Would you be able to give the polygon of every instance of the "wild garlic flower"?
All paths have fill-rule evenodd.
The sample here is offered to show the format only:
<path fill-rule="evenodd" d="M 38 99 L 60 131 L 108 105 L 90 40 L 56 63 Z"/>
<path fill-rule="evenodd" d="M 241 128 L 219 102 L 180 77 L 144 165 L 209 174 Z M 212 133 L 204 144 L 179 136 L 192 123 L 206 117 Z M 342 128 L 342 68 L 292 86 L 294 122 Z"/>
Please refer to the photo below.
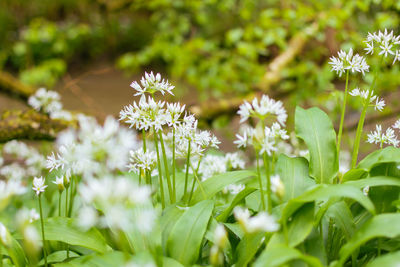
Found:
<path fill-rule="evenodd" d="M 361 56 L 358 54 L 353 55 L 353 51 L 351 48 L 348 53 L 347 53 L 342 50 L 338 52 L 338 57 L 331 56 L 329 64 L 332 66 L 332 71 L 336 71 L 336 72 L 339 76 L 340 77 L 344 72 L 348 70 L 352 72 L 352 73 L 357 72 L 361 72 L 364 76 L 365 72 L 369 72 L 369 66 L 366 62 L 365 58 Z"/>
<path fill-rule="evenodd" d="M 262 95 L 260 102 L 257 98 L 254 98 L 251 104 L 246 101 L 239 107 L 238 115 L 239 114 L 241 118 L 239 123 L 242 123 L 248 120 L 248 118 L 253 117 L 257 118 L 261 120 L 264 120 L 271 117 L 271 116 L 279 122 L 283 126 L 284 126 L 287 118 L 287 114 L 285 110 L 281 101 L 276 101 L 270 98 L 266 95 Z"/>
<path fill-rule="evenodd" d="M 214 245 L 215 245 L 220 248 L 223 249 L 225 248 L 228 242 L 228 240 L 227 233 L 223 224 L 218 224 L 215 229 L 213 237 L 214 237 L 213 241 Z"/>
<path fill-rule="evenodd" d="M 55 181 L 52 182 L 57 185 L 58 190 L 61 192 L 65 189 L 64 182 L 64 177 L 62 176 L 57 176 Z"/>
<path fill-rule="evenodd" d="M 176 128 L 177 126 L 180 122 L 180 118 L 182 115 L 185 109 L 185 105 L 181 106 L 181 104 L 179 103 L 167 103 L 167 122 L 168 126 Z"/>
<path fill-rule="evenodd" d="M 396 135 L 395 135 L 394 131 L 391 127 L 387 128 L 385 133 L 382 132 L 382 126 L 380 125 L 376 125 L 376 130 L 368 134 L 368 138 L 367 142 L 373 144 L 377 144 L 381 146 L 384 144 L 392 145 L 392 146 L 396 147 L 398 146 L 400 141 L 398 140 Z"/>
<path fill-rule="evenodd" d="M 379 50 L 379 55 L 386 57 L 391 54 L 394 57 L 393 64 L 400 59 L 399 56 L 399 51 L 398 46 L 400 43 L 400 36 L 395 36 L 392 30 L 389 34 L 386 28 L 384 32 L 369 33 L 365 41 L 367 47 L 365 49 L 367 54 L 373 54 L 376 48 Z"/>
<path fill-rule="evenodd" d="M 138 92 L 133 95 L 137 96 L 139 95 L 143 95 L 146 93 L 152 94 L 152 95 L 157 92 L 161 92 L 164 96 L 165 92 L 166 92 L 172 95 L 173 95 L 172 90 L 175 88 L 167 81 L 169 80 L 162 79 L 160 73 L 157 73 L 155 76 L 152 71 L 149 73 L 145 72 L 145 76 L 142 77 L 140 81 L 140 85 L 137 81 L 132 82 L 130 86 Z"/>
<path fill-rule="evenodd" d="M 17 180 L 0 180 L 0 211 L 5 207 L 6 207 L 9 202 L 10 198 L 16 195 L 20 195 L 24 194 L 27 190 L 26 188 L 21 181 Z"/>
<path fill-rule="evenodd" d="M 368 196 L 370 188 L 371 187 L 367 186 L 362 189 L 364 195 L 367 196 Z"/>
<path fill-rule="evenodd" d="M 155 127 L 156 130 L 162 130 L 162 126 L 168 123 L 168 116 L 164 108 L 165 102 L 156 102 L 153 98 L 149 96 L 147 100 L 143 94 L 139 102 L 139 103 L 134 102 L 133 105 L 129 105 L 124 107 L 124 109 L 120 111 L 120 120 L 122 120 L 126 123 L 130 125 L 130 128 L 134 127 L 138 130 L 148 130 L 151 128 Z"/>
<path fill-rule="evenodd" d="M 25 208 L 18 210 L 17 214 L 16 215 L 16 221 L 18 225 L 23 227 L 24 226 L 33 222 L 40 219 L 40 216 L 36 209 L 31 209 L 29 210 Z"/>
<path fill-rule="evenodd" d="M 392 128 L 400 130 L 400 119 L 399 119 L 393 124 Z"/>
<path fill-rule="evenodd" d="M 375 96 L 373 90 L 371 93 L 370 102 L 370 106 L 373 106 L 375 110 L 382 111 L 385 106 L 385 101 L 381 98 L 379 98 L 376 94 Z M 348 93 L 352 96 L 358 96 L 362 98 L 364 102 L 367 100 L 369 92 L 369 90 L 362 90 L 358 88 L 356 88 L 351 91 Z"/>
<path fill-rule="evenodd" d="M 11 240 L 10 235 L 7 229 L 4 225 L 4 224 L 0 222 L 0 241 L 5 247 L 9 247 L 7 246 L 11 245 Z"/>
<path fill-rule="evenodd" d="M 144 152 L 142 147 L 135 151 L 130 151 L 130 155 L 129 160 L 130 164 L 128 165 L 129 171 L 132 171 L 136 173 L 140 173 L 140 170 L 148 171 L 151 173 L 155 168 L 157 163 L 157 159 L 156 154 L 154 151 L 148 151 Z"/>
<path fill-rule="evenodd" d="M 62 109 L 62 105 L 60 101 L 60 96 L 57 92 L 53 91 L 48 91 L 44 88 L 39 88 L 28 100 L 28 104 L 36 110 L 38 111 L 42 111 L 50 114 L 54 112 L 59 111 Z"/>
<path fill-rule="evenodd" d="M 263 232 L 274 232 L 279 230 L 279 225 L 276 221 L 275 218 L 265 212 L 260 212 L 256 215 L 250 218 L 250 213 L 248 209 L 240 207 L 236 207 L 234 210 L 234 215 L 243 230 L 248 233 Z"/>
<path fill-rule="evenodd" d="M 43 192 L 45 192 L 45 187 L 46 189 L 47 185 L 45 185 L 45 179 L 42 177 L 35 177 L 33 180 L 33 186 L 32 188 L 38 196 Z"/>
<path fill-rule="evenodd" d="M 237 152 L 233 153 L 227 153 L 225 154 L 225 158 L 229 167 L 229 168 L 236 169 L 244 169 L 245 167 L 245 160 L 244 160 L 242 155 Z"/>
<path fill-rule="evenodd" d="M 223 193 L 228 193 L 228 192 L 233 195 L 236 195 L 245 189 L 245 185 L 243 184 L 231 184 L 227 186 L 223 189 Z"/>
<path fill-rule="evenodd" d="M 272 192 L 276 193 L 279 197 L 283 197 L 285 190 L 284 184 L 283 184 L 281 179 L 279 175 L 273 175 L 271 178 L 271 188 Z"/>

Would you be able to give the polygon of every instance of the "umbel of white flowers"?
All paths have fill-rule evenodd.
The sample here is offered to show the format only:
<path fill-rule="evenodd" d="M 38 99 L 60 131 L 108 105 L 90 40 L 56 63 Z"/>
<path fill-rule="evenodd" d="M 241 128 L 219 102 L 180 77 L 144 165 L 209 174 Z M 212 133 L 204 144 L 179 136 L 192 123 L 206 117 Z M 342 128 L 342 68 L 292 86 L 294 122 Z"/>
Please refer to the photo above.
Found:
<path fill-rule="evenodd" d="M 372 144 L 378 144 L 382 148 L 383 144 L 391 145 L 395 147 L 398 147 L 400 142 L 397 137 L 394 129 L 400 129 L 400 120 L 398 120 L 392 127 L 388 127 L 385 132 L 385 134 L 382 130 L 382 126 L 380 125 L 376 125 L 376 129 L 375 131 L 371 131 L 369 135 L 368 133 L 368 138 L 367 142 L 371 143 Z"/>
<path fill-rule="evenodd" d="M 400 40 L 400 36 L 393 35 L 393 31 L 389 32 L 385 28 L 384 32 L 378 31 L 380 32 L 368 33 L 367 39 L 363 42 L 365 42 L 367 46 L 366 50 L 366 54 L 373 54 L 376 49 L 379 51 L 379 55 L 381 55 L 385 57 L 389 56 L 393 56 L 393 64 L 400 59 L 400 52 L 399 48 Z"/>
<path fill-rule="evenodd" d="M 332 71 L 336 71 L 336 72 L 339 76 L 339 78 L 342 74 L 342 73 L 348 70 L 352 72 L 352 73 L 357 72 L 361 72 L 364 76 L 365 72 L 369 72 L 369 66 L 366 62 L 365 58 L 361 56 L 358 54 L 353 55 L 353 51 L 351 48 L 348 53 L 347 53 L 342 50 L 338 52 L 338 57 L 331 56 L 329 64 L 332 66 Z"/>

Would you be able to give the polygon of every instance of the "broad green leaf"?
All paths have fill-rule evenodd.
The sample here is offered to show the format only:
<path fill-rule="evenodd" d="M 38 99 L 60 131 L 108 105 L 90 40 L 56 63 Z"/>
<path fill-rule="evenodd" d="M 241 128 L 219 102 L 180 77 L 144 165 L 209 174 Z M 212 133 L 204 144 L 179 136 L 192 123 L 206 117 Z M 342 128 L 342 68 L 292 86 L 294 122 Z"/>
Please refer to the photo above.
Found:
<path fill-rule="evenodd" d="M 362 160 L 360 162 L 357 167 L 358 169 L 362 169 L 366 171 L 369 171 L 375 166 L 382 163 L 396 162 L 400 162 L 400 148 L 397 148 L 390 146 L 387 147 L 381 150 L 377 150 L 367 156 Z"/>
<path fill-rule="evenodd" d="M 400 187 L 400 179 L 395 177 L 380 176 L 376 176 L 374 177 L 368 178 L 355 181 L 349 181 L 343 184 L 351 185 L 359 188 L 363 188 L 367 186 L 373 187 L 380 186 L 396 186 Z"/>
<path fill-rule="evenodd" d="M 366 267 L 398 267 L 400 262 L 400 251 L 395 252 L 391 253 L 381 256 L 375 259 L 366 265 Z"/>
<path fill-rule="evenodd" d="M 344 201 L 340 201 L 330 206 L 327 212 L 327 216 L 333 219 L 336 225 L 342 230 L 345 235 L 347 240 L 349 240 L 353 234 L 355 230 L 355 226 L 352 213 L 347 205 Z"/>
<path fill-rule="evenodd" d="M 67 260 L 67 251 L 63 250 L 61 251 L 57 251 L 47 256 L 47 261 L 49 264 L 52 263 L 56 263 L 64 261 L 66 258 Z M 72 258 L 78 257 L 80 255 L 71 250 L 69 253 L 69 257 Z M 44 265 L 44 259 L 42 259 L 39 263 L 38 265 Z"/>
<path fill-rule="evenodd" d="M 160 220 L 160 224 L 162 231 L 162 246 L 165 253 L 166 253 L 167 244 L 168 238 L 170 233 L 177 221 L 181 216 L 184 212 L 184 208 L 177 207 L 176 205 L 171 205 L 164 209 Z"/>
<path fill-rule="evenodd" d="M 336 135 L 332 123 L 327 114 L 318 108 L 311 108 L 306 110 L 296 106 L 295 117 L 295 129 L 296 133 L 306 144 L 310 153 L 310 175 L 315 179 L 317 183 L 330 184 L 336 176 L 338 172 L 338 165 L 336 145 Z"/>
<path fill-rule="evenodd" d="M 254 192 L 257 189 L 253 188 L 245 188 L 245 189 L 238 193 L 232 201 L 228 208 L 227 208 L 218 216 L 217 216 L 216 220 L 220 222 L 225 222 L 234 208 L 246 197 L 250 194 Z"/>
<path fill-rule="evenodd" d="M 281 266 L 293 260 L 299 259 L 302 260 L 312 267 L 322 267 L 322 265 L 318 259 L 312 256 L 308 256 L 301 253 L 301 252 L 294 248 L 289 247 L 282 244 L 271 247 L 266 248 L 258 258 L 255 262 L 253 266 L 256 267 L 262 267 L 269 266 L 267 267 Z"/>
<path fill-rule="evenodd" d="M 300 195 L 313 185 L 315 184 L 315 181 L 309 177 L 308 163 L 306 159 L 300 157 L 298 158 L 291 158 L 283 154 L 281 154 L 278 159 L 276 166 L 277 172 L 280 176 L 285 188 L 283 200 L 287 201 Z"/>
<path fill-rule="evenodd" d="M 111 249 L 106 243 L 105 240 L 98 230 L 93 228 L 88 231 L 83 231 L 78 227 L 77 227 L 74 219 L 61 217 L 52 217 L 54 218 L 49 218 L 44 221 L 45 235 L 46 240 L 56 241 L 60 241 L 71 245 L 75 245 L 84 247 L 92 250 L 98 252 L 103 253 Z M 37 228 L 40 233 L 41 231 L 40 223 L 41 222 L 37 221 L 34 223 Z"/>
<path fill-rule="evenodd" d="M 321 263 L 325 266 L 327 266 L 327 259 L 326 250 L 324 244 L 323 238 L 321 234 L 317 228 L 314 228 L 310 235 L 308 237 L 303 243 L 305 252 L 304 253 L 315 257 L 319 259 Z"/>
<path fill-rule="evenodd" d="M 343 264 L 350 255 L 357 249 L 362 245 L 368 241 L 374 238 L 381 237 L 394 238 L 400 235 L 400 213 L 391 213 L 387 214 L 381 214 L 373 217 L 362 226 L 360 228 L 346 244 L 341 248 L 340 253 L 340 260 L 339 262 Z"/>
<path fill-rule="evenodd" d="M 361 179 L 367 175 L 368 173 L 367 171 L 360 169 L 352 169 L 345 173 L 341 179 L 341 183 L 343 183 L 349 181 L 357 180 Z"/>
<path fill-rule="evenodd" d="M 163 257 L 163 266 L 166 267 L 184 267 L 184 265 L 183 265 L 177 261 L 171 258 L 167 257 Z"/>
<path fill-rule="evenodd" d="M 8 246 L 4 246 L 4 245 L 0 243 L 0 246 L 5 248 L 6 252 L 11 259 L 14 265 L 18 267 L 20 266 L 22 267 L 27 265 L 27 259 L 23 249 L 22 248 L 18 241 L 7 231 L 6 234 L 8 241 L 9 239 L 9 244 Z"/>
<path fill-rule="evenodd" d="M 212 214 L 214 205 L 212 200 L 206 200 L 199 203 L 185 211 L 183 215 L 179 218 L 170 233 L 167 244 L 167 250 L 169 255 L 184 265 L 189 265 L 194 263 L 198 258 L 202 241 L 207 228 L 208 223 Z"/>
<path fill-rule="evenodd" d="M 78 257 L 67 262 L 62 263 L 54 264 L 54 266 L 59 267 L 76 267 L 85 266 L 92 267 L 115 266 L 124 266 L 125 260 L 124 255 L 125 254 L 119 251 L 113 251 L 103 254 L 92 254 L 84 256 Z"/>
<path fill-rule="evenodd" d="M 238 267 L 247 266 L 247 265 L 254 257 L 262 243 L 262 242 L 265 238 L 266 234 L 262 232 L 259 233 L 245 234 L 243 238 L 241 240 L 236 249 L 237 262 L 236 265 Z"/>
<path fill-rule="evenodd" d="M 294 247 L 304 241 L 311 232 L 313 228 L 314 210 L 314 203 L 308 203 L 304 205 L 304 206 L 297 210 L 287 227 L 288 228 L 287 233 L 288 239 L 288 243 L 290 247 Z M 268 244 L 268 246 L 274 246 L 278 244 L 286 244 L 285 237 L 283 230 L 278 233 L 274 234 Z"/>
<path fill-rule="evenodd" d="M 196 203 L 205 199 L 211 199 L 214 195 L 220 191 L 228 185 L 243 181 L 248 178 L 256 176 L 256 174 L 252 171 L 246 170 L 241 171 L 234 171 L 221 174 L 212 177 L 202 182 L 201 183 L 202 187 L 198 186 L 193 195 L 192 199 L 190 203 L 192 205 Z"/>
<path fill-rule="evenodd" d="M 321 184 L 323 185 L 318 185 L 296 198 L 289 201 L 283 210 L 282 215 L 282 220 L 286 220 L 299 208 L 303 205 L 308 202 L 312 202 L 318 200 L 327 200 L 331 198 L 336 198 L 340 197 L 349 198 L 354 200 L 358 202 L 366 209 L 371 213 L 375 215 L 375 209 L 373 204 L 368 197 L 363 194 L 359 188 L 352 186 L 344 184 L 335 184 L 331 185 Z"/>

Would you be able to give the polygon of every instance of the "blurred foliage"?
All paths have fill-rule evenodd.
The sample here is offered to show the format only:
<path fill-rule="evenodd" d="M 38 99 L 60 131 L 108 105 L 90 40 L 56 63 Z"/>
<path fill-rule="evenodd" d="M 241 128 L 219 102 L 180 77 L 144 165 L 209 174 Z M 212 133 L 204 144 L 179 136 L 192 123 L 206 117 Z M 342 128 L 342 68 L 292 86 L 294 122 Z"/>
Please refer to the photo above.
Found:
<path fill-rule="evenodd" d="M 287 49 L 291 37 L 303 32 L 311 23 L 318 23 L 318 30 L 300 53 L 281 71 L 282 80 L 271 88 L 277 94 L 291 95 L 288 101 L 293 106 L 300 101 L 305 101 L 309 105 L 322 104 L 333 114 L 338 114 L 337 99 L 343 96 L 333 88 L 342 86 L 343 78 L 337 79 L 327 63 L 329 57 L 339 50 L 353 48 L 360 53 L 363 47 L 362 42 L 367 33 L 385 28 L 392 29 L 398 33 L 400 3 L 395 0 L 289 0 L 285 1 L 241 0 L 114 0 L 63 0 L 59 1 L 41 0 L 1 0 L 0 5 L 0 66 L 19 74 L 22 81 L 31 85 L 52 87 L 67 70 L 104 58 L 115 60 L 118 67 L 129 73 L 138 72 L 140 68 L 152 68 L 167 72 L 166 76 L 173 80 L 179 80 L 188 87 L 198 89 L 200 100 L 242 95 L 258 89 L 268 65 L 274 58 Z M 399 67 L 395 66 L 388 71 L 382 70 L 381 89 L 386 91 L 395 89 L 400 83 Z M 352 79 L 350 86 L 366 86 L 364 81 Z M 371 80 L 372 75 L 366 75 L 366 82 Z M 349 103 L 355 107 L 358 103 Z"/>

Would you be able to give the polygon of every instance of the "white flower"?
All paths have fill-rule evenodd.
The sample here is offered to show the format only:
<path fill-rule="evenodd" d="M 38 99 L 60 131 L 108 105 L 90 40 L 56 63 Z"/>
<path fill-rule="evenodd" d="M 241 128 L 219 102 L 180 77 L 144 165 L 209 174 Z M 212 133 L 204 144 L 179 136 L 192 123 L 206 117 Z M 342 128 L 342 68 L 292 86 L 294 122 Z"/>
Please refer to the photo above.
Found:
<path fill-rule="evenodd" d="M 394 124 L 392 127 L 392 128 L 397 129 L 399 129 L 400 131 L 400 119 L 398 119 Z"/>
<path fill-rule="evenodd" d="M 228 191 L 230 194 L 235 195 L 236 195 L 245 189 L 245 185 L 241 184 L 235 185 L 237 184 L 231 184 L 227 186 L 226 187 L 224 191 Z"/>
<path fill-rule="evenodd" d="M 256 216 L 250 217 L 250 214 L 248 210 L 237 206 L 234 210 L 234 215 L 236 219 L 239 223 L 245 232 L 251 233 L 260 232 L 274 232 L 279 230 L 279 225 L 273 217 L 265 212 L 259 212 Z"/>
<path fill-rule="evenodd" d="M 157 161 L 156 152 L 147 150 L 149 151 L 144 152 L 142 147 L 139 149 L 135 151 L 130 151 L 130 155 L 129 159 L 130 163 L 128 166 L 129 170 L 138 173 L 142 170 L 151 172 L 156 167 Z"/>
<path fill-rule="evenodd" d="M 368 196 L 368 195 L 370 188 L 371 187 L 367 186 L 362 189 L 364 190 L 362 190 L 364 195 L 367 196 Z"/>
<path fill-rule="evenodd" d="M 381 50 L 379 54 L 379 55 L 383 54 L 386 57 L 388 53 L 392 55 L 394 55 L 394 53 L 391 49 L 393 45 L 388 42 L 389 41 L 384 41 L 380 46 Z"/>
<path fill-rule="evenodd" d="M 57 92 L 53 91 L 48 91 L 44 88 L 39 88 L 28 100 L 28 104 L 34 108 L 34 109 L 39 111 L 41 110 L 47 113 L 51 113 L 62 110 L 62 105 L 60 101 L 60 96 Z"/>
<path fill-rule="evenodd" d="M 243 147 L 245 148 L 246 147 L 248 142 L 247 133 L 245 132 L 244 131 L 243 136 L 242 136 L 238 134 L 236 134 L 237 140 L 234 141 L 234 144 L 236 144 L 238 148 Z"/>
<path fill-rule="evenodd" d="M 10 245 L 11 240 L 9 236 L 9 234 L 6 227 L 5 227 L 3 223 L 0 222 L 0 240 L 3 245 L 7 247 Z"/>
<path fill-rule="evenodd" d="M 245 167 L 245 162 L 242 158 L 242 157 L 239 153 L 235 152 L 236 153 L 227 153 L 225 154 L 225 158 L 228 164 L 234 169 L 244 169 Z"/>
<path fill-rule="evenodd" d="M 214 232 L 214 244 L 218 247 L 222 249 L 226 247 L 228 241 L 227 234 L 227 233 L 223 224 L 218 224 L 215 229 Z"/>
<path fill-rule="evenodd" d="M 136 81 L 132 82 L 130 86 L 138 92 L 133 95 L 137 96 L 139 95 L 143 95 L 146 93 L 154 94 L 156 92 L 161 92 L 164 96 L 165 92 L 166 92 L 172 95 L 174 94 L 170 91 L 175 87 L 170 84 L 169 84 L 168 80 L 161 79 L 161 76 L 158 72 L 155 76 L 152 71 L 149 73 L 145 72 L 145 76 L 141 78 L 141 82 L 140 80 L 141 85 L 137 82 Z"/>
<path fill-rule="evenodd" d="M 240 123 L 244 122 L 250 117 L 255 117 L 263 120 L 270 116 L 272 116 L 277 119 L 278 122 L 284 127 L 287 117 L 286 110 L 285 110 L 281 101 L 276 101 L 270 98 L 266 95 L 262 95 L 260 102 L 257 98 L 254 98 L 251 104 L 245 101 L 239 108 L 238 114 L 239 114 L 241 118 Z"/>
<path fill-rule="evenodd" d="M 349 70 L 353 73 L 356 72 L 360 72 L 364 74 L 369 71 L 369 66 L 366 62 L 365 58 L 361 56 L 358 54 L 353 55 L 353 51 L 351 48 L 347 54 L 342 50 L 338 52 L 338 57 L 331 56 L 329 64 L 332 66 L 332 71 L 336 71 L 336 72 L 339 76 L 340 77 L 345 70 Z"/>
<path fill-rule="evenodd" d="M 376 101 L 376 102 L 374 106 L 375 110 L 377 110 L 382 111 L 385 105 L 385 101 L 383 99 L 379 99 L 377 96 Z"/>
<path fill-rule="evenodd" d="M 274 175 L 272 176 L 271 177 L 271 190 L 275 193 L 280 196 L 283 196 L 285 188 L 284 189 L 284 185 L 281 180 L 279 175 Z"/>
<path fill-rule="evenodd" d="M 379 144 L 381 147 L 384 143 L 385 144 L 393 145 L 394 147 L 398 146 L 400 141 L 397 138 L 395 134 L 393 129 L 391 127 L 387 128 L 385 133 L 382 132 L 382 126 L 380 125 L 376 125 L 376 129 L 375 131 L 368 134 L 368 138 L 367 142 L 370 143 Z"/>
<path fill-rule="evenodd" d="M 47 185 L 45 185 L 45 179 L 42 177 L 34 177 L 33 182 L 33 188 L 32 188 L 36 193 L 38 195 L 43 192 L 44 192 Z"/>
<path fill-rule="evenodd" d="M 395 36 L 391 30 L 390 34 L 385 28 L 384 32 L 379 31 L 379 32 L 372 33 L 368 33 L 368 35 L 365 41 L 367 47 L 365 49 L 367 53 L 372 55 L 374 52 L 375 48 L 379 48 L 379 55 L 386 57 L 389 55 L 393 55 L 394 57 L 393 64 L 397 61 L 399 60 L 399 53 L 397 47 L 400 44 L 399 39 L 400 41 L 400 36 Z M 373 44 L 376 43 L 376 45 Z"/>
<path fill-rule="evenodd" d="M 55 181 L 52 182 L 57 185 L 59 191 L 63 191 L 64 189 L 64 177 L 62 176 L 57 176 Z"/>

